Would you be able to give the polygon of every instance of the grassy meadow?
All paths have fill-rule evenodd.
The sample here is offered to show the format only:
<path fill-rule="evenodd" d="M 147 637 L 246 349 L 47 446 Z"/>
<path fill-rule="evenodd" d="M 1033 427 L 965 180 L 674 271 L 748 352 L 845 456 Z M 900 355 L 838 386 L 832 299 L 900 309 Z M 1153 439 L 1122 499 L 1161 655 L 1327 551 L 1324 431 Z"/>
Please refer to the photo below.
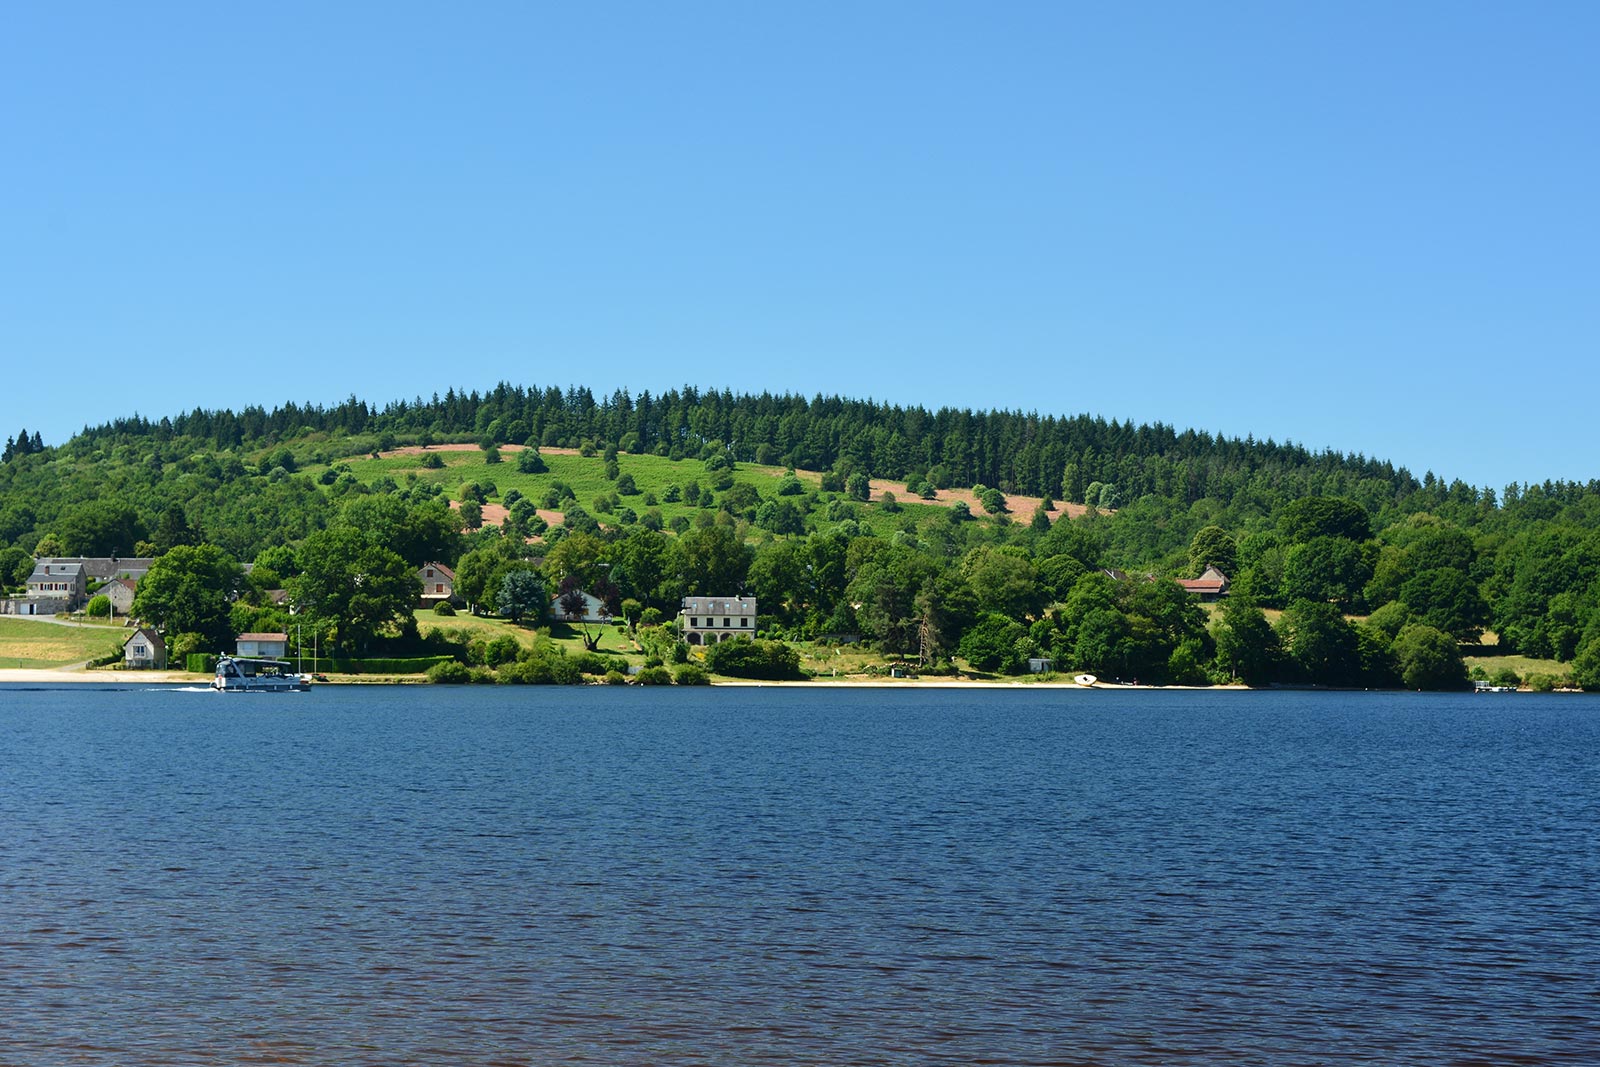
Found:
<path fill-rule="evenodd" d="M 97 658 L 122 645 L 128 634 L 119 628 L 97 626 L 83 627 L 62 625 L 40 620 L 0 617 L 0 668 L 44 669 L 70 665 Z"/>
<path fill-rule="evenodd" d="M 583 457 L 569 450 L 543 449 L 541 455 L 549 470 L 538 475 L 518 472 L 515 445 L 501 449 L 502 461 L 491 465 L 477 446 L 435 446 L 426 453 L 411 449 L 343 461 L 355 478 L 368 485 L 385 476 L 404 486 L 411 478 L 439 485 L 450 500 L 459 502 L 464 484 L 493 482 L 496 490 L 485 508 L 485 523 L 493 523 L 500 514 L 495 508 L 513 488 L 536 504 L 547 521 L 559 521 L 560 509 L 545 508 L 546 494 L 560 481 L 571 488 L 579 505 L 604 526 L 617 525 L 616 516 L 599 511 L 595 501 L 616 491 L 615 483 L 606 478 L 602 456 Z M 657 455 L 618 453 L 619 475 L 631 475 L 639 493 L 619 496 L 620 506 L 631 508 L 638 516 L 654 506 L 668 527 L 679 515 L 691 522 L 708 509 L 682 501 L 666 501 L 670 486 L 684 492 L 692 482 L 713 496 L 712 515 L 728 489 L 713 490 L 718 472 L 708 472 L 698 459 L 673 460 Z M 882 500 L 882 490 L 875 486 L 874 499 L 869 503 L 851 502 L 857 517 L 884 534 L 900 528 L 915 532 L 949 521 L 950 504 L 897 494 L 890 511 Z M 782 467 L 740 464 L 731 472 L 732 486 L 749 485 L 763 500 L 790 499 L 799 502 L 814 494 L 818 505 L 806 518 L 806 529 L 827 524 L 827 501 L 844 494 L 820 492 L 820 473 L 799 471 L 795 475 L 806 487 L 808 493 L 781 499 L 776 493 L 788 470 Z M 422 465 L 427 454 L 438 455 L 444 466 L 432 470 Z M 1030 514 L 1014 513 L 1014 521 L 1026 521 Z"/>

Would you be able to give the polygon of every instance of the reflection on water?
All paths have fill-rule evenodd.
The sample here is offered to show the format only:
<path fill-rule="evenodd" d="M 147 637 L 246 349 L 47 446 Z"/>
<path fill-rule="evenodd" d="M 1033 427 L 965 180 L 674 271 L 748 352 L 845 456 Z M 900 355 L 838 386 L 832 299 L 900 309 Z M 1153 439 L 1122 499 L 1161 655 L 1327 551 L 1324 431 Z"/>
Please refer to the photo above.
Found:
<path fill-rule="evenodd" d="M 1588 698 L 1202 693 L 332 689 L 244 701 L 179 693 L 0 691 L 0 1062 L 35 1064 L 873 1064 L 1600 1063 L 1600 849 L 1596 845 L 1600 702 Z"/>

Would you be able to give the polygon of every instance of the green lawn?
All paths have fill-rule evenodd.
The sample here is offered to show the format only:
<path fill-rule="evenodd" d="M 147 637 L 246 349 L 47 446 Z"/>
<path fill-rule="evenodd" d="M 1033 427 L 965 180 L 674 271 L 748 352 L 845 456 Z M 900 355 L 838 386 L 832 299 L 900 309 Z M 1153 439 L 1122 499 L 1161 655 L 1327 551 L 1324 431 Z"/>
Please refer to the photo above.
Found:
<path fill-rule="evenodd" d="M 488 641 L 504 634 L 511 634 L 525 647 L 532 647 L 537 633 L 535 629 L 513 624 L 504 619 L 472 616 L 463 611 L 452 617 L 437 616 L 431 611 L 418 609 L 415 614 L 420 631 L 424 634 L 437 630 L 465 632 L 470 636 Z M 642 664 L 644 655 L 636 650 L 627 635 L 618 633 L 615 626 L 593 626 L 590 633 L 600 632 L 599 651 L 623 654 Z M 555 623 L 548 626 L 549 637 L 572 654 L 584 651 L 582 637 L 577 628 L 564 623 Z"/>
<path fill-rule="evenodd" d="M 73 664 L 100 657 L 114 648 L 120 648 L 130 631 L 112 629 L 108 627 L 77 627 L 57 625 L 47 622 L 0 617 L 0 668 L 49 668 Z"/>

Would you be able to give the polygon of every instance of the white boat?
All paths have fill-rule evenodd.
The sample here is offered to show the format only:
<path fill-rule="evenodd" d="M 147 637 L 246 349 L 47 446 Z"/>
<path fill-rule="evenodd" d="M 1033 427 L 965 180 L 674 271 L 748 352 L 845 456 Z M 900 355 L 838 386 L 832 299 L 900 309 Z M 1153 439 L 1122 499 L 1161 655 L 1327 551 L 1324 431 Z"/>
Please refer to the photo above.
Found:
<path fill-rule="evenodd" d="M 293 672 L 289 662 L 273 659 L 221 656 L 218 660 L 212 689 L 226 692 L 286 692 L 307 690 L 310 684 L 304 677 Z"/>
<path fill-rule="evenodd" d="M 1094 675 L 1085 673 L 1074 676 L 1074 680 L 1078 685 L 1086 687 L 1094 687 L 1098 680 Z"/>

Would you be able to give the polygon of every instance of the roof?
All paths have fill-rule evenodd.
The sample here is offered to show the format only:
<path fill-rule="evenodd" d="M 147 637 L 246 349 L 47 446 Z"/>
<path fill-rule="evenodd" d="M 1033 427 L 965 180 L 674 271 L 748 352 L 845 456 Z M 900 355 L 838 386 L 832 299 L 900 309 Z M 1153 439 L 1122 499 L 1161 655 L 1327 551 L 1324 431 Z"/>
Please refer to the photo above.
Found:
<path fill-rule="evenodd" d="M 139 627 L 124 642 L 124 648 L 135 639 L 143 636 L 154 648 L 164 649 L 164 642 L 161 636 L 154 628 L 146 627 Z"/>
<path fill-rule="evenodd" d="M 113 557 L 39 557 L 35 566 L 46 565 L 53 567 L 76 565 L 82 568 L 87 577 L 103 581 L 122 576 L 137 578 L 143 576 L 149 569 L 153 561 L 153 557 L 138 557 L 123 558 Z M 51 575 L 63 572 L 52 569 Z"/>
<path fill-rule="evenodd" d="M 268 642 L 271 641 L 287 641 L 288 634 L 283 633 L 262 632 L 264 633 L 242 633 L 238 635 L 238 641 L 244 641 Z"/>
<path fill-rule="evenodd" d="M 418 570 L 421 571 L 431 567 L 445 577 L 453 581 L 455 579 L 455 575 L 452 569 L 444 564 L 431 561 L 427 561 Z"/>
<path fill-rule="evenodd" d="M 681 611 L 692 614 L 753 614 L 756 610 L 756 599 L 752 597 L 706 597 L 693 596 L 683 598 Z"/>
<path fill-rule="evenodd" d="M 36 562 L 34 569 L 27 580 L 31 582 L 59 578 L 76 576 L 85 573 L 83 562 L 52 558 L 42 558 Z"/>
<path fill-rule="evenodd" d="M 1213 580 L 1196 579 L 1190 580 L 1180 579 L 1176 582 L 1187 591 L 1200 593 L 1211 592 L 1220 592 L 1226 589 L 1227 584 L 1226 580 L 1217 581 Z"/>

